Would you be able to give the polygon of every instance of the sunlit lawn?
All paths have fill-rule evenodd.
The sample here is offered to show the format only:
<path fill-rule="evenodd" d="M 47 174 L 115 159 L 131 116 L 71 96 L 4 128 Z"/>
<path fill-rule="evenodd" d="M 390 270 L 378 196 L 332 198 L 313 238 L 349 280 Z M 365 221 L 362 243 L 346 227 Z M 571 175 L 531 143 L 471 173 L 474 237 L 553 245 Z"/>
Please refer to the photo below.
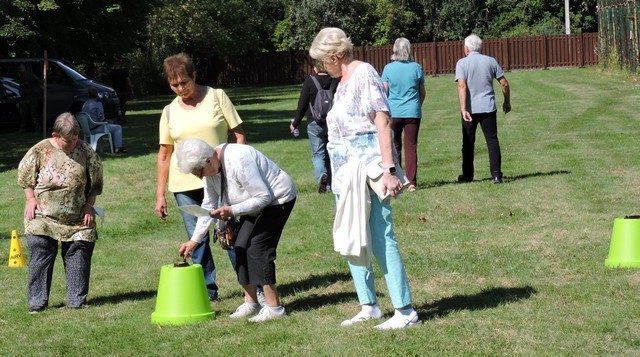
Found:
<path fill-rule="evenodd" d="M 176 261 L 178 244 L 186 238 L 174 200 L 170 200 L 170 216 L 163 222 L 153 213 L 158 120 L 161 109 L 171 97 L 144 98 L 133 101 L 124 133 L 128 156 L 103 155 L 106 186 L 97 203 L 107 211 L 95 251 L 88 310 L 77 311 L 55 308 L 64 304 L 64 278 L 61 260 L 57 260 L 49 309 L 39 315 L 27 315 L 26 292 L 27 268 L 8 268 L 10 232 L 18 230 L 23 251 L 28 257 L 21 219 L 25 197 L 16 182 L 16 166 L 25 151 L 39 139 L 29 134 L 0 134 L 0 301 L 0 355 L 119 356 L 160 355 L 352 355 L 637 355 L 640 350 L 640 270 L 605 268 L 614 218 L 639 212 L 640 170 L 640 84 L 636 78 L 585 68 L 507 73 L 512 89 L 512 114 L 499 114 L 499 136 L 503 151 L 504 185 L 491 184 L 484 138 L 479 131 L 476 152 L 476 182 L 459 185 L 461 136 L 455 83 L 452 75 L 426 78 L 425 117 L 420 130 L 418 190 L 393 202 L 395 225 L 413 291 L 414 302 L 424 325 L 407 331 L 383 332 L 372 330 L 373 323 L 341 329 L 340 322 L 358 312 L 358 304 L 345 261 L 333 249 L 330 233 L 336 204 L 332 195 L 317 195 L 305 129 L 296 140 L 287 130 L 296 104 L 300 86 L 233 88 L 226 89 L 246 123 L 249 141 L 275 161 L 294 178 L 300 194 L 279 246 L 277 265 L 279 288 L 288 317 L 260 325 L 229 319 L 228 315 L 241 303 L 241 292 L 225 254 L 217 245 L 213 249 L 218 268 L 221 301 L 213 304 L 216 320 L 176 327 L 151 324 L 161 266 Z M 393 312 L 382 276 L 376 269 L 380 305 L 387 317 Z"/>

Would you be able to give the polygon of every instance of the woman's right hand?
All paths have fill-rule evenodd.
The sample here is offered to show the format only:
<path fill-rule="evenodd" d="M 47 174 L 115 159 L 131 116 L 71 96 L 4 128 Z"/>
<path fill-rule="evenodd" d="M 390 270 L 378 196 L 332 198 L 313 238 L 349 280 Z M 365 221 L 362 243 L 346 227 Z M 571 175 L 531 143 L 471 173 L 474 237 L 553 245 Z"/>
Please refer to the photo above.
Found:
<path fill-rule="evenodd" d="M 165 197 L 157 197 L 156 200 L 155 210 L 157 214 L 160 218 L 164 220 L 168 215 L 168 213 L 166 201 Z"/>
<path fill-rule="evenodd" d="M 24 212 L 24 216 L 29 220 L 33 220 L 35 218 L 35 214 L 36 210 L 41 210 L 41 208 L 37 199 L 37 198 L 33 197 L 28 199 L 27 200 L 25 206 Z"/>
<path fill-rule="evenodd" d="M 179 254 L 185 258 L 183 259 L 187 259 L 191 257 L 191 251 L 195 249 L 199 244 L 197 242 L 189 240 L 188 242 L 182 243 L 179 249 Z"/>

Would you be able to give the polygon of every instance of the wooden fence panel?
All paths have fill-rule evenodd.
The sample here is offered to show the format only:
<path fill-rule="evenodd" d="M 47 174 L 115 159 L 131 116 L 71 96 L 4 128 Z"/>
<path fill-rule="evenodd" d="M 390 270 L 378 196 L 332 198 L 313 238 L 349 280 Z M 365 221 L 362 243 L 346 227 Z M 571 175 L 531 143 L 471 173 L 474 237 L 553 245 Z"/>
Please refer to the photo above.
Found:
<path fill-rule="evenodd" d="M 438 64 L 437 74 L 448 74 L 455 73 L 455 69 L 457 61 L 464 56 L 463 41 L 446 41 L 437 43 L 436 48 L 436 56 Z"/>
<path fill-rule="evenodd" d="M 533 69 L 552 67 L 598 65 L 598 50 L 601 46 L 598 42 L 598 33 L 526 37 L 483 40 L 482 52 L 495 58 L 505 70 Z M 207 69 L 198 72 L 205 74 L 205 80 L 216 85 L 292 84 L 302 82 L 307 74 L 312 73 L 313 61 L 309 57 L 307 51 L 290 51 L 288 52 L 258 53 L 215 61 L 205 61 L 208 65 Z M 412 44 L 414 60 L 422 66 L 425 75 L 449 74 L 454 73 L 457 61 L 464 56 L 463 41 L 445 41 Z M 354 46 L 354 58 L 368 62 L 381 74 L 385 64 L 391 62 L 392 44 L 383 46 Z"/>
<path fill-rule="evenodd" d="M 419 43 L 412 45 L 413 56 L 415 61 L 420 64 L 422 68 L 425 75 L 433 75 L 437 74 L 437 63 L 435 53 L 435 43 Z"/>
<path fill-rule="evenodd" d="M 385 45 L 383 46 L 365 46 L 365 60 L 371 64 L 375 68 L 378 73 L 382 73 L 384 67 L 387 63 L 391 62 L 391 56 L 393 53 L 393 45 Z"/>

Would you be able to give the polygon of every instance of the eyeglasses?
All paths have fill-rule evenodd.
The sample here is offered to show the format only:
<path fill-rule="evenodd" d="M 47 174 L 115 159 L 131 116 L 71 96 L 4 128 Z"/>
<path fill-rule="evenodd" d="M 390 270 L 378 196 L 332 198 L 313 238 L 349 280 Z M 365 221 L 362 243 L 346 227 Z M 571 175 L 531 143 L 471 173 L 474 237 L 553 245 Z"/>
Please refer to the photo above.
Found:
<path fill-rule="evenodd" d="M 170 83 L 170 87 L 176 89 L 183 87 L 183 88 L 187 86 L 192 80 L 190 78 L 189 80 L 185 80 L 177 83 Z"/>

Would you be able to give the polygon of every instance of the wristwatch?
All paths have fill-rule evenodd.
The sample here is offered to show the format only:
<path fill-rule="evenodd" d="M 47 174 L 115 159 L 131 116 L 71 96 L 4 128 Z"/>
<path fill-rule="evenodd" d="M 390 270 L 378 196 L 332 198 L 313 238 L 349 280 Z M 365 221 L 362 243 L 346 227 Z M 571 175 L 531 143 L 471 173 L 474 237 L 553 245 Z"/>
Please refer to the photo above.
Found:
<path fill-rule="evenodd" d="M 396 174 L 396 170 L 395 166 L 392 166 L 388 168 L 388 172 L 392 175 L 395 175 Z"/>

